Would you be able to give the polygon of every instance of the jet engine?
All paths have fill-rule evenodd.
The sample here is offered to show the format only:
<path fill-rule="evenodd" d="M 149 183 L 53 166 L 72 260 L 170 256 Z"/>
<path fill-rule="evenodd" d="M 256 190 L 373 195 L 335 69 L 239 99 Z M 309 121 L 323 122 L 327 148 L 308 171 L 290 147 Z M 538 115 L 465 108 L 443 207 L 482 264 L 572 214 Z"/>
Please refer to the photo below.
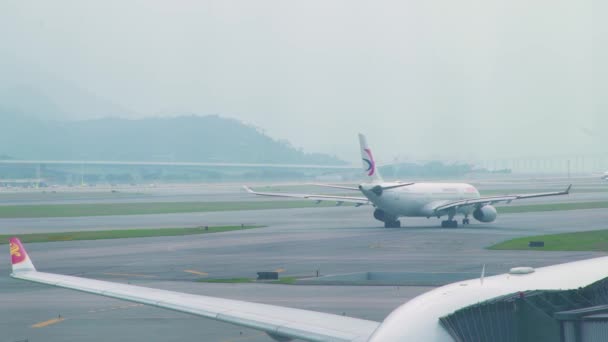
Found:
<path fill-rule="evenodd" d="M 384 211 L 379 209 L 376 209 L 373 214 L 375 219 L 379 220 L 380 221 L 385 222 L 386 218 L 386 215 Z"/>
<path fill-rule="evenodd" d="M 473 217 L 477 220 L 485 223 L 492 222 L 496 219 L 497 215 L 497 211 L 493 206 L 489 205 L 486 205 L 476 209 L 473 213 Z"/>
<path fill-rule="evenodd" d="M 385 228 L 400 228 L 400 222 L 397 217 L 387 213 L 384 211 L 380 209 L 376 209 L 373 214 L 375 219 L 376 219 L 385 223 L 384 224 Z"/>

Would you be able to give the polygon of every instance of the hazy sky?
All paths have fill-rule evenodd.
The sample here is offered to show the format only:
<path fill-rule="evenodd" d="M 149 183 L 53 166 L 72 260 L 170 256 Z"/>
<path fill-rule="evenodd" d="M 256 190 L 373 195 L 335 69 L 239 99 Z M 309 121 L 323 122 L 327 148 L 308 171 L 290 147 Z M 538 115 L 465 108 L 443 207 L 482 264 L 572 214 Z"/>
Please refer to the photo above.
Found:
<path fill-rule="evenodd" d="M 322 1 L 153 1 L 44 1 L 6 0 L 0 1 L 0 89 L 5 99 L 23 86 L 49 97 L 50 101 L 72 118 L 99 117 L 98 108 L 111 105 L 121 116 L 140 117 L 186 113 L 215 114 L 236 118 L 265 129 L 270 136 L 288 140 L 308 151 L 333 153 L 351 161 L 358 158 L 356 132 L 366 132 L 379 158 L 389 159 L 399 155 L 414 158 L 500 158 L 531 155 L 600 152 L 607 142 L 605 84 L 607 66 L 605 19 L 596 17 L 606 6 L 597 1 L 528 0 Z"/>

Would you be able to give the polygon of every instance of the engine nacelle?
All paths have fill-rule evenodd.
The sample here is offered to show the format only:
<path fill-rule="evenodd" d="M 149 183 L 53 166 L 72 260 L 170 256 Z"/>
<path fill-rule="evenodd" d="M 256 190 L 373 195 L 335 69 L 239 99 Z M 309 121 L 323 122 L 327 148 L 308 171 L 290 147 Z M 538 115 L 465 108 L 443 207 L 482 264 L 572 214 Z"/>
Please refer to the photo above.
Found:
<path fill-rule="evenodd" d="M 384 211 L 379 209 L 376 209 L 373 214 L 375 219 L 379 220 L 380 221 L 385 222 L 386 218 L 386 215 Z"/>
<path fill-rule="evenodd" d="M 484 206 L 476 209 L 473 213 L 473 217 L 477 220 L 485 223 L 492 222 L 496 219 L 497 215 L 497 211 L 493 206 L 489 205 Z"/>

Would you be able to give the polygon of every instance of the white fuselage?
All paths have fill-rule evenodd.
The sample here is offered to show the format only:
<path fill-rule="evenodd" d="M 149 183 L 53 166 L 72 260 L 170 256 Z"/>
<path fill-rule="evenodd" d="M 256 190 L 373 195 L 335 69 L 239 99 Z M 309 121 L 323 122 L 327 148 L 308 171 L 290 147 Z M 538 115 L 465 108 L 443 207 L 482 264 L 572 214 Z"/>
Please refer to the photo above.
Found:
<path fill-rule="evenodd" d="M 371 342 L 398 341 L 412 341 L 441 342 L 454 340 L 440 324 L 439 318 L 452 313 L 459 309 L 500 296 L 528 290 L 559 290 L 574 289 L 586 286 L 606 276 L 605 267 L 608 263 L 608 257 L 597 258 L 540 268 L 529 274 L 504 274 L 488 277 L 484 279 L 474 279 L 457 282 L 434 289 L 415 298 L 395 309 L 384 321 L 369 340 Z"/>
<path fill-rule="evenodd" d="M 384 191 L 380 196 L 371 191 L 362 190 L 363 194 L 378 208 L 395 217 L 426 217 L 437 216 L 433 209 L 439 204 L 450 202 L 457 200 L 471 199 L 475 199 L 480 197 L 478 190 L 472 185 L 464 183 L 415 183 L 411 185 Z M 470 214 L 474 208 L 468 207 L 463 207 L 458 210 L 458 214 Z"/>

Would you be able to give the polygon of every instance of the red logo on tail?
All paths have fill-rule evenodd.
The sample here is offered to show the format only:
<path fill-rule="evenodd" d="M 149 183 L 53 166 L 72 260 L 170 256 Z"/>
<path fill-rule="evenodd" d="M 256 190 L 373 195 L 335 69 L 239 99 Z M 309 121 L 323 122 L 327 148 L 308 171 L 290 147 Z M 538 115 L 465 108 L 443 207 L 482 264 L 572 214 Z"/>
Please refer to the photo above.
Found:
<path fill-rule="evenodd" d="M 375 172 L 375 167 L 376 167 L 374 159 L 372 153 L 370 149 L 367 148 L 363 150 L 368 154 L 369 159 L 363 158 L 363 161 L 367 164 L 367 168 L 366 171 L 368 172 L 368 176 L 372 176 Z"/>

